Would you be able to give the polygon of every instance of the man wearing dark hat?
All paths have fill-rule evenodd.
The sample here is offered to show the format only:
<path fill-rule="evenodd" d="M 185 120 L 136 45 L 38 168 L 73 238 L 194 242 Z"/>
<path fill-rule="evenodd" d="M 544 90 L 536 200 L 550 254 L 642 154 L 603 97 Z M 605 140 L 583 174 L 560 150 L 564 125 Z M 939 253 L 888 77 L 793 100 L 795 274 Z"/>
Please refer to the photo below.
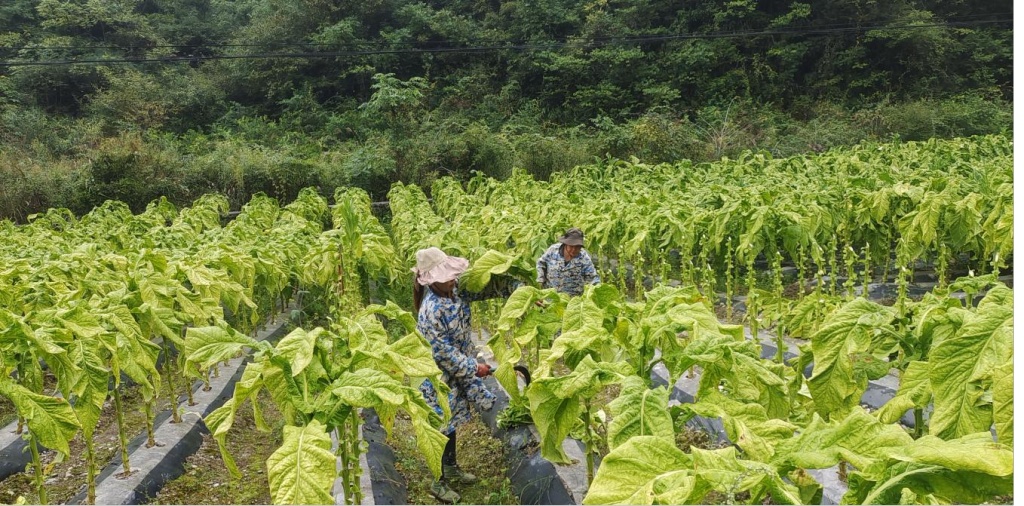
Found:
<path fill-rule="evenodd" d="M 600 282 L 600 278 L 589 255 L 583 248 L 584 235 L 580 229 L 574 227 L 569 229 L 558 239 L 558 243 L 551 245 L 539 259 L 536 264 L 538 275 L 537 282 L 544 288 L 554 288 L 559 292 L 574 296 L 581 295 L 586 284 L 596 284 Z"/>

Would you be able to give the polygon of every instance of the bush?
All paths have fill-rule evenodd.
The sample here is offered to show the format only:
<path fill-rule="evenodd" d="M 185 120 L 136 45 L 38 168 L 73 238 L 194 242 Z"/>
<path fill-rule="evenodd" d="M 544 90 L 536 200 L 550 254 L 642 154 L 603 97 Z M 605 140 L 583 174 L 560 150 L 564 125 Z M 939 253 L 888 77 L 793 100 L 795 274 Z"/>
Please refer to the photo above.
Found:
<path fill-rule="evenodd" d="M 180 183 L 182 171 L 181 162 L 177 152 L 166 150 L 154 139 L 143 139 L 139 134 L 128 134 L 106 139 L 96 148 L 85 154 L 89 162 L 86 168 L 88 178 L 78 185 L 70 208 L 77 213 L 87 212 L 107 200 L 117 200 L 126 203 L 134 213 L 142 212 L 150 201 L 165 196 L 173 202 L 185 201 L 190 197 Z"/>
<path fill-rule="evenodd" d="M 25 222 L 30 214 L 44 211 L 49 208 L 71 206 L 75 199 L 76 189 L 81 183 L 80 172 L 75 170 L 71 161 L 43 164 L 25 157 L 22 153 L 0 152 L 0 219 L 10 218 L 18 222 Z"/>
<path fill-rule="evenodd" d="M 960 95 L 943 100 L 925 99 L 901 103 L 884 102 L 874 108 L 859 112 L 855 115 L 871 132 L 877 138 L 884 139 L 896 136 L 905 141 L 919 141 L 934 138 L 947 138 L 991 134 L 1012 130 L 1012 105 L 996 97 L 988 97 L 979 92 Z"/>
<path fill-rule="evenodd" d="M 397 164 L 390 141 L 385 136 L 373 137 L 352 151 L 342 164 L 342 172 L 347 178 L 347 185 L 364 188 L 373 200 L 384 199 L 397 173 Z M 333 194 L 335 189 L 331 188 L 329 195 Z"/>
<path fill-rule="evenodd" d="M 833 103 L 820 102 L 809 105 L 806 109 L 799 111 L 799 119 L 780 113 L 775 122 L 779 125 L 776 140 L 766 148 L 776 157 L 786 157 L 810 151 L 822 152 L 834 147 L 846 146 L 860 142 L 870 137 L 869 129 L 858 123 L 849 111 Z"/>
<path fill-rule="evenodd" d="M 567 170 L 581 164 L 588 163 L 593 158 L 588 152 L 587 146 L 581 139 L 550 136 L 545 136 L 538 134 L 526 134 L 514 137 L 513 142 L 516 152 L 516 166 L 523 168 L 536 179 L 547 180 L 553 173 Z"/>

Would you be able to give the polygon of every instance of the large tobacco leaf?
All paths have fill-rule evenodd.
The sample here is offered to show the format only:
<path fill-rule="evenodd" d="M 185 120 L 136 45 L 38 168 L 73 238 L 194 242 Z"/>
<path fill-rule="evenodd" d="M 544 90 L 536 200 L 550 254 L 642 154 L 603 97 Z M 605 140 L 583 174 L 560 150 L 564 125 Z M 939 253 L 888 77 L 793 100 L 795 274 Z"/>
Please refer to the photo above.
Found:
<path fill-rule="evenodd" d="M 42 445 L 66 455 L 70 454 L 69 445 L 70 441 L 78 431 L 80 427 L 76 414 L 66 399 L 35 393 L 9 380 L 3 379 L 0 383 L 0 394 L 11 400 L 15 407 L 19 416 L 25 419 L 29 429 Z"/>
<path fill-rule="evenodd" d="M 817 412 L 826 417 L 844 415 L 857 404 L 867 388 L 868 381 L 878 374 L 874 362 L 889 354 L 896 347 L 891 323 L 895 316 L 894 310 L 862 298 L 858 298 L 846 304 L 829 316 L 824 326 L 811 336 L 814 365 L 808 384 Z"/>
<path fill-rule="evenodd" d="M 994 371 L 1012 360 L 1013 329 L 1012 291 L 1004 286 L 998 286 L 990 291 L 979 305 L 976 312 L 964 313 L 963 324 L 953 337 L 947 338 L 934 347 L 930 356 L 930 381 L 934 396 L 934 410 L 929 421 L 929 433 L 947 439 L 989 429 L 993 423 L 992 402 L 982 399 L 994 386 Z M 997 394 L 1002 400 L 1006 398 L 1005 391 Z M 999 387 L 1005 389 L 1007 382 L 998 382 Z"/>
<path fill-rule="evenodd" d="M 191 327 L 187 329 L 183 352 L 187 359 L 187 363 L 196 365 L 199 370 L 204 370 L 218 363 L 233 357 L 247 347 L 253 349 L 260 348 L 259 342 L 227 326 L 208 326 L 206 327 Z"/>
<path fill-rule="evenodd" d="M 336 456 L 331 452 L 331 439 L 322 424 L 314 420 L 305 426 L 284 426 L 284 443 L 267 459 L 267 467 L 271 496 L 274 504 L 334 504 L 334 499 L 330 492 L 336 474 L 335 467 Z"/>
<path fill-rule="evenodd" d="M 808 469 L 823 469 L 831 467 L 842 461 L 850 462 L 856 468 L 863 469 L 883 458 L 889 449 L 903 447 L 914 441 L 905 430 L 896 425 L 880 423 L 876 418 L 857 406 L 841 421 L 826 422 L 816 414 L 811 422 L 795 436 L 777 443 L 772 461 L 775 465 L 787 470 L 794 467 Z"/>
<path fill-rule="evenodd" d="M 710 393 L 696 403 L 682 405 L 680 408 L 688 418 L 695 414 L 710 418 L 720 418 L 728 436 L 746 455 L 755 460 L 769 463 L 775 454 L 776 445 L 792 437 L 799 427 L 782 419 L 770 418 L 764 406 L 760 404 L 736 401 L 718 393 Z"/>
<path fill-rule="evenodd" d="M 714 490 L 725 494 L 732 499 L 738 492 L 750 491 L 752 501 L 759 502 L 770 495 L 773 504 L 797 504 L 801 503 L 798 489 L 785 481 L 770 465 L 738 458 L 734 448 L 711 450 L 693 449 L 691 455 L 679 450 L 671 439 L 655 436 L 638 436 L 630 439 L 610 452 L 604 459 L 584 499 L 583 504 L 698 504 L 703 502 L 707 494 Z"/>
<path fill-rule="evenodd" d="M 884 453 L 885 458 L 850 475 L 849 490 L 842 500 L 846 504 L 894 504 L 908 497 L 908 491 L 915 497 L 929 497 L 941 503 L 975 504 L 987 501 L 994 496 L 1013 493 L 1013 453 L 1006 446 L 993 442 L 990 432 L 982 432 L 947 441 L 931 436 L 925 436 L 906 445 L 888 448 Z"/>
<path fill-rule="evenodd" d="M 582 401 L 591 398 L 604 387 L 620 381 L 631 373 L 629 366 L 621 362 L 610 363 L 596 362 L 587 355 L 572 372 L 566 376 L 542 378 L 534 381 L 527 390 L 531 413 L 541 438 L 541 453 L 544 458 L 557 463 L 567 463 L 572 462 L 562 449 L 562 442 L 576 424 L 582 409 Z"/>
<path fill-rule="evenodd" d="M 1013 407 L 1014 403 L 1013 392 L 1014 382 L 1013 365 L 1012 361 L 993 370 L 994 381 L 993 386 L 993 412 L 995 431 L 999 442 L 1010 448 L 1013 448 L 1014 424 Z"/>
<path fill-rule="evenodd" d="M 884 404 L 874 415 L 883 423 L 895 423 L 910 409 L 923 409 L 931 402 L 932 394 L 930 380 L 930 364 L 926 362 L 914 361 L 909 363 L 906 369 L 901 373 L 899 388 L 895 396 Z"/>
<path fill-rule="evenodd" d="M 662 386 L 651 390 L 644 381 L 634 375 L 623 379 L 621 393 L 607 406 L 612 418 L 609 423 L 607 436 L 609 448 L 613 449 L 635 436 L 659 436 L 670 440 L 674 438 L 673 422 L 668 410 L 668 390 Z"/>
<path fill-rule="evenodd" d="M 516 256 L 494 250 L 488 250 L 477 259 L 461 277 L 461 286 L 470 292 L 479 292 L 483 290 L 494 275 L 507 274 L 518 278 L 531 279 L 533 275 L 533 270 L 525 265 L 521 258 Z"/>

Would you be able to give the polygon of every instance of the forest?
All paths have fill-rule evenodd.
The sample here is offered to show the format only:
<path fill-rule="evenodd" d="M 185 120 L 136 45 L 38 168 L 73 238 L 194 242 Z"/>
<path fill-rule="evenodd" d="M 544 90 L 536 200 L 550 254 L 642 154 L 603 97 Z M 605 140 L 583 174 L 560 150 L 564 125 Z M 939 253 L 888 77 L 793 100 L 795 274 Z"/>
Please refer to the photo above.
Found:
<path fill-rule="evenodd" d="M 642 162 L 714 161 L 752 151 L 776 157 L 827 150 L 864 141 L 919 140 L 1012 132 L 1012 2 L 826 0 L 818 2 L 617 0 L 412 1 L 399 0 L 7 0 L 0 7 L 0 217 L 21 221 L 52 206 L 83 213 L 111 198 L 123 201 L 138 213 L 160 195 L 182 206 L 211 191 L 226 195 L 235 210 L 258 192 L 289 202 L 310 185 L 329 197 L 339 185 L 361 187 L 375 200 L 383 199 L 393 181 L 427 188 L 442 175 L 466 181 L 476 172 L 503 180 L 517 167 L 540 179 L 594 161 L 635 158 Z"/>

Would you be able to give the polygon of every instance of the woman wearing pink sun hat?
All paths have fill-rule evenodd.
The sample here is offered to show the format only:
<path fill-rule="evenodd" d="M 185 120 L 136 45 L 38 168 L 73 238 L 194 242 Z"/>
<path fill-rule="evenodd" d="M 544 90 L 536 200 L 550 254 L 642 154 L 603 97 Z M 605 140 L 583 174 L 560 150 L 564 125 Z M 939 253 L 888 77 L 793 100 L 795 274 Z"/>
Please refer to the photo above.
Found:
<path fill-rule="evenodd" d="M 448 255 L 439 248 L 431 247 L 416 252 L 416 266 L 410 270 L 414 273 L 413 304 L 418 317 L 417 328 L 431 345 L 434 359 L 442 373 L 442 380 L 451 388 L 448 397 L 452 417 L 447 426 L 441 429 L 449 438 L 442 456 L 442 478 L 431 485 L 431 493 L 442 502 L 455 503 L 461 498 L 448 484 L 469 484 L 477 481 L 475 476 L 459 469 L 456 460 L 456 428 L 471 418 L 469 404 L 473 403 L 481 410 L 490 410 L 496 397 L 484 385 L 482 378 L 490 374 L 490 366 L 476 362 L 476 352 L 471 337 L 471 324 L 470 301 L 507 297 L 512 291 L 513 285 L 495 279 L 480 293 L 461 293 L 458 287 L 458 277 L 470 267 L 467 259 Z M 442 413 L 437 400 L 437 391 L 431 380 L 425 380 L 420 387 L 426 401 L 438 414 Z"/>

